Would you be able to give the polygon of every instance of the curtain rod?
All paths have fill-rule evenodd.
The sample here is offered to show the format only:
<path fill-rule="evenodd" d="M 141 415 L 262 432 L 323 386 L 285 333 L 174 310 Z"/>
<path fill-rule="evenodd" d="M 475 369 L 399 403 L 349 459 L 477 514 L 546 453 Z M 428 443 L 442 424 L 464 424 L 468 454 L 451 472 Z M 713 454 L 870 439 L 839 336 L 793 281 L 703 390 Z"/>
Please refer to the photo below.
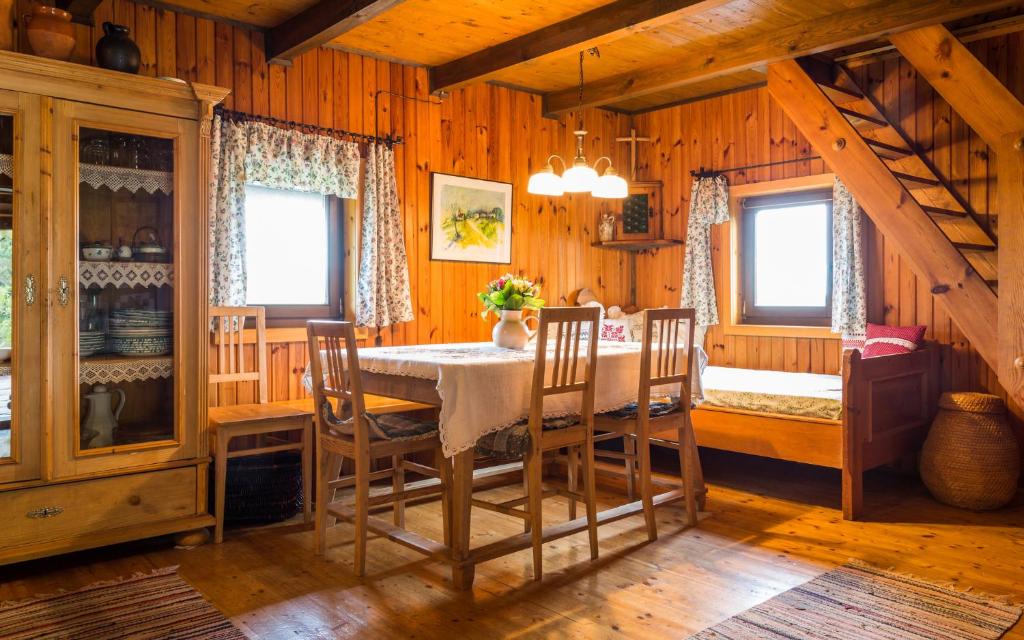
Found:
<path fill-rule="evenodd" d="M 711 177 L 727 173 L 768 167 L 806 161 L 816 160 L 820 160 L 821 156 L 806 157 L 770 162 L 743 166 L 717 170 L 713 169 L 706 169 L 702 166 L 697 170 L 690 170 L 691 177 Z"/>
<path fill-rule="evenodd" d="M 218 105 L 215 109 L 215 113 L 229 120 L 247 122 L 258 122 L 275 126 L 292 128 L 308 133 L 323 135 L 331 137 L 349 139 L 357 142 L 368 143 L 380 143 L 390 146 L 404 143 L 401 137 L 370 135 L 352 132 L 341 129 L 323 127 L 294 121 L 236 111 Z"/>

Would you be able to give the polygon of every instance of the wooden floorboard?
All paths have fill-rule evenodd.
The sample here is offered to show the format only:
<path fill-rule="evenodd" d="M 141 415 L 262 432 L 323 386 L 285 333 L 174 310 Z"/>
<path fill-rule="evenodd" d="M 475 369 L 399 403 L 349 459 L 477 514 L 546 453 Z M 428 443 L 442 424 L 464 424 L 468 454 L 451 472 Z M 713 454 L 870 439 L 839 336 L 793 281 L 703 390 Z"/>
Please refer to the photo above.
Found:
<path fill-rule="evenodd" d="M 682 503 L 659 509 L 659 541 L 647 544 L 641 516 L 603 525 L 599 531 L 601 558 L 591 563 L 585 532 L 546 544 L 544 581 L 533 583 L 529 550 L 480 564 L 472 593 L 452 590 L 449 567 L 380 537 L 370 539 L 366 580 L 352 577 L 352 527 L 343 523 L 331 531 L 327 560 L 314 556 L 312 532 L 295 523 L 245 530 L 228 530 L 224 543 L 179 551 L 165 538 L 0 568 L 0 601 L 24 598 L 170 565 L 253 638 L 342 638 L 359 633 L 371 638 L 644 638 L 683 638 L 853 558 L 962 588 L 1024 600 L 1024 498 L 998 513 L 976 514 L 935 504 L 917 482 L 889 473 L 869 473 L 865 499 L 872 522 L 843 522 L 839 513 L 839 472 L 705 451 L 710 516 L 688 530 Z M 473 513 L 473 546 L 482 546 L 522 531 L 522 521 L 479 509 Z M 440 540 L 439 507 L 436 502 L 409 507 L 406 517 L 412 529 Z M 546 523 L 567 521 L 566 500 L 556 497 L 545 501 Z M 483 494 L 489 499 L 515 499 L 518 487 L 506 487 Z M 599 494 L 605 507 L 626 501 L 607 488 Z M 1024 640 L 1024 626 L 1019 624 L 1006 638 Z"/>

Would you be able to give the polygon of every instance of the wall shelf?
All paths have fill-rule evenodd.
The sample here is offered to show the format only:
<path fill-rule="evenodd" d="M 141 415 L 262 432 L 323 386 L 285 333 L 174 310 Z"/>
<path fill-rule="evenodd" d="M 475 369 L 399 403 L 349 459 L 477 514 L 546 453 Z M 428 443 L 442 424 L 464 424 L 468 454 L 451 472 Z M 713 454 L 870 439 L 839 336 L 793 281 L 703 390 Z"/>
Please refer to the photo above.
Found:
<path fill-rule="evenodd" d="M 153 195 L 156 191 L 169 195 L 173 192 L 174 174 L 170 172 L 103 165 L 79 163 L 79 182 L 90 186 L 95 189 L 106 187 L 113 191 L 125 189 L 134 193 L 141 190 Z"/>
<path fill-rule="evenodd" d="M 683 244 L 683 240 L 667 239 L 653 239 L 647 240 L 640 239 L 636 240 L 616 240 L 604 242 L 595 242 L 591 245 L 598 248 L 624 251 L 642 251 L 679 246 Z"/>
<path fill-rule="evenodd" d="M 110 285 L 116 288 L 151 287 L 172 286 L 174 282 L 174 273 L 173 264 L 166 263 L 89 261 L 81 260 L 79 264 L 79 282 L 84 287 L 97 286 L 101 288 Z"/>

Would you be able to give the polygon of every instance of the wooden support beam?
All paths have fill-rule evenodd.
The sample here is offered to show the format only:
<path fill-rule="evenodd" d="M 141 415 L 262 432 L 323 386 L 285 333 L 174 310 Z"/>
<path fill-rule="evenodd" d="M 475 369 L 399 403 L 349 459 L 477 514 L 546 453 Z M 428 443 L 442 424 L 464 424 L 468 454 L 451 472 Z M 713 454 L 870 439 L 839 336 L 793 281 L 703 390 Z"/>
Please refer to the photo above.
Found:
<path fill-rule="evenodd" d="M 945 0 L 923 3 L 918 0 L 876 0 L 868 5 L 836 11 L 823 18 L 801 21 L 775 31 L 763 37 L 750 38 L 741 45 L 732 44 L 719 46 L 712 42 L 702 47 L 681 47 L 675 50 L 670 62 L 656 67 L 641 69 L 590 83 L 584 90 L 584 106 L 602 106 L 628 99 L 667 90 L 775 62 L 810 55 L 883 37 L 895 32 L 957 19 L 1011 5 L 1010 0 L 985 0 L 974 2 L 959 0 Z M 544 108 L 545 114 L 555 114 L 575 108 L 578 102 L 577 89 L 573 87 L 545 94 Z"/>
<path fill-rule="evenodd" d="M 295 57 L 307 51 L 321 46 L 403 2 L 405 0 L 322 0 L 316 4 L 269 30 L 265 38 L 267 60 L 272 64 L 287 64 Z"/>
<path fill-rule="evenodd" d="M 931 220 L 896 177 L 888 170 L 850 123 L 842 116 L 794 59 L 770 64 L 768 71 L 768 88 L 770 93 L 826 162 L 845 184 L 882 233 L 896 244 L 929 290 L 944 292 L 935 296 L 943 301 L 949 314 L 985 360 L 994 368 L 998 360 L 997 320 L 997 302 L 993 292 Z"/>
<path fill-rule="evenodd" d="M 430 88 L 432 92 L 451 90 L 478 80 L 503 69 L 544 55 L 571 48 L 585 48 L 599 45 L 654 28 L 688 15 L 699 13 L 725 4 L 726 0 L 617 0 L 609 4 L 434 67 L 430 69 Z"/>
<path fill-rule="evenodd" d="M 891 36 L 891 40 L 898 50 L 968 124 L 996 152 L 998 175 L 999 249 L 998 360 L 991 364 L 1006 392 L 1019 403 L 1024 404 L 1024 276 L 1024 146 L 1024 105 L 943 25 L 935 25 Z"/>
<path fill-rule="evenodd" d="M 940 24 L 891 35 L 890 39 L 899 51 L 982 139 L 992 148 L 1000 148 L 1005 136 L 1024 129 L 1024 105 L 947 29 Z"/>

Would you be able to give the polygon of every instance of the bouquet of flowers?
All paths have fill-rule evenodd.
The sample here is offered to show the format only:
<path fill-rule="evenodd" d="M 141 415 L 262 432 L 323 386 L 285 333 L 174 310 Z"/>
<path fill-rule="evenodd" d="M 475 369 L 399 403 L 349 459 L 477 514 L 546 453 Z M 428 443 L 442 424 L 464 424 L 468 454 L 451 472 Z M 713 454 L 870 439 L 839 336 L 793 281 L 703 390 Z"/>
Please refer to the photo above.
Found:
<path fill-rule="evenodd" d="M 486 319 L 488 312 L 498 313 L 505 310 L 516 311 L 527 309 L 538 310 L 544 306 L 545 301 L 539 297 L 540 287 L 529 280 L 517 277 L 512 274 L 507 274 L 488 283 L 486 290 L 477 294 L 484 307 L 481 317 Z"/>

